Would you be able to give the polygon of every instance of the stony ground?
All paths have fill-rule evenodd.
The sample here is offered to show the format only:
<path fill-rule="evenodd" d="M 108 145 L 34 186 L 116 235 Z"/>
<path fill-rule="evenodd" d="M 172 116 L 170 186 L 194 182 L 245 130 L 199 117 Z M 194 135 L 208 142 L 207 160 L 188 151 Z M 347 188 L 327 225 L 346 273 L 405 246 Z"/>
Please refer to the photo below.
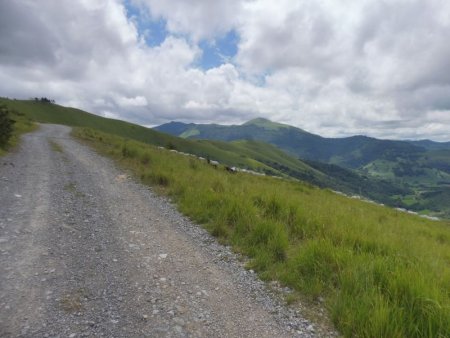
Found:
<path fill-rule="evenodd" d="M 235 255 L 226 247 L 220 245 L 203 230 L 183 217 L 166 199 L 156 196 L 148 188 L 136 183 L 115 167 L 111 161 L 101 157 L 69 136 L 70 128 L 53 125 L 42 125 L 39 131 L 25 136 L 19 150 L 0 159 L 0 337 L 258 337 L 329 336 L 292 309 L 286 308 L 251 271 L 245 270 Z"/>

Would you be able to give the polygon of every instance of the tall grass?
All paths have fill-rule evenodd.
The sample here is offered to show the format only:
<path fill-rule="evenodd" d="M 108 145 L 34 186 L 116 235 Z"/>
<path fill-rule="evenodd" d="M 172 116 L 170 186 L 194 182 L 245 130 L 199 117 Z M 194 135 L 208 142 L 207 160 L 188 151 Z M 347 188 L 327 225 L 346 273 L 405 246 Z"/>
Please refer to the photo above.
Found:
<path fill-rule="evenodd" d="M 155 187 L 157 191 L 170 196 L 177 204 L 181 212 L 203 225 L 213 234 L 251 258 L 251 267 L 259 272 L 263 278 L 278 280 L 313 300 L 320 296 L 325 298 L 325 304 L 336 327 L 346 337 L 448 337 L 450 332 L 450 223 L 434 222 L 384 207 L 348 198 L 302 183 L 244 174 L 230 174 L 224 170 L 212 168 L 206 163 L 191 157 L 179 155 L 147 145 L 87 129 L 80 129 L 75 132 L 77 136 L 86 140 L 103 153 L 111 156 L 130 169 L 144 182 Z"/>

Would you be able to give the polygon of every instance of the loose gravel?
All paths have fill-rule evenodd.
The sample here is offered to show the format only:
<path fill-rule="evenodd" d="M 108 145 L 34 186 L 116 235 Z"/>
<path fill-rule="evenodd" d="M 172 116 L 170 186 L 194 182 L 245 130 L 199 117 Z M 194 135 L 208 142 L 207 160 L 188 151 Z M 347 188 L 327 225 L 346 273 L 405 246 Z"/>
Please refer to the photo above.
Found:
<path fill-rule="evenodd" d="M 147 187 L 135 182 L 109 160 L 102 157 L 70 137 L 70 128 L 56 125 L 42 125 L 38 131 L 24 136 L 20 149 L 0 160 L 0 337 L 302 337 L 335 336 L 335 332 L 326 332 L 302 317 L 298 310 L 285 306 L 277 293 L 281 291 L 290 292 L 275 285 L 270 286 L 259 280 L 255 273 L 244 268 L 242 258 L 232 252 L 229 247 L 221 245 L 203 229 L 180 214 L 168 199 L 156 195 Z"/>

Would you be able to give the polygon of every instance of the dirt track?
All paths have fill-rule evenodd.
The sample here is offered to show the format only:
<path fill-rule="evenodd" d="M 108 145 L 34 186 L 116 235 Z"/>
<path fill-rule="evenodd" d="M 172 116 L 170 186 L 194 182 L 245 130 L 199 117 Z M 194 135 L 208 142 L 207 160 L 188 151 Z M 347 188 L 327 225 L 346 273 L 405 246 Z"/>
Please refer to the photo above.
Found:
<path fill-rule="evenodd" d="M 178 214 L 166 200 L 156 196 L 146 188 L 132 181 L 107 160 L 69 137 L 70 128 L 54 125 L 42 125 L 39 131 L 25 136 L 20 149 L 0 160 L 0 337 L 91 337 L 96 336 L 119 337 L 254 337 L 313 336 L 313 327 L 293 312 L 280 308 L 279 304 L 267 295 L 263 284 L 253 274 L 242 269 L 228 249 L 219 245 L 203 231 Z"/>

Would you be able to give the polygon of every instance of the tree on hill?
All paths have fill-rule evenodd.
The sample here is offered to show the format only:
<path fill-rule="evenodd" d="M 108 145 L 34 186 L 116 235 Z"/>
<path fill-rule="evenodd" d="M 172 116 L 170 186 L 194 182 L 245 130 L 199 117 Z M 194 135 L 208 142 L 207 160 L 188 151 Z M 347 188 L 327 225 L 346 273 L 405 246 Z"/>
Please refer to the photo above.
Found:
<path fill-rule="evenodd" d="M 40 98 L 36 97 L 33 99 L 37 102 L 48 103 L 55 103 L 55 100 L 46 98 L 47 97 L 42 97 Z"/>
<path fill-rule="evenodd" d="M 9 111 L 7 107 L 1 104 L 0 109 L 0 147 L 4 147 L 6 145 L 10 138 L 12 134 L 14 121 L 10 117 Z"/>

